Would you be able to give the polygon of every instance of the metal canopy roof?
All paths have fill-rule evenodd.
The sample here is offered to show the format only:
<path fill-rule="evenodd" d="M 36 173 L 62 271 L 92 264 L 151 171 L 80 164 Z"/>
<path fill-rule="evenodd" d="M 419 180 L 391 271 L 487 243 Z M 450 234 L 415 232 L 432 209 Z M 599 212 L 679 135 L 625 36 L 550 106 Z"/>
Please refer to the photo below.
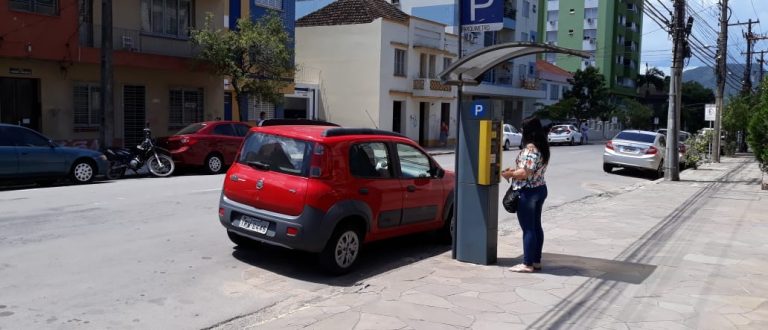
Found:
<path fill-rule="evenodd" d="M 486 47 L 472 53 L 462 58 L 443 71 L 439 76 L 444 84 L 453 85 L 478 85 L 483 74 L 497 65 L 514 58 L 541 53 L 556 53 L 567 54 L 587 58 L 591 56 L 589 52 L 564 48 L 552 45 L 527 42 L 510 42 Z"/>

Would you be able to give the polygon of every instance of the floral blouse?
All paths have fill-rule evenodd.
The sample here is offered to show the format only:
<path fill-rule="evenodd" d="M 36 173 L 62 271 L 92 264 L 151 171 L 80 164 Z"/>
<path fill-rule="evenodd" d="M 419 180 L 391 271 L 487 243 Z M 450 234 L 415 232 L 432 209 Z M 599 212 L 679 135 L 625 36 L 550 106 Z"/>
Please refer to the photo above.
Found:
<path fill-rule="evenodd" d="M 529 145 L 518 154 L 516 161 L 516 168 L 524 168 L 533 172 L 528 178 L 523 180 L 513 179 L 512 186 L 514 190 L 518 190 L 522 188 L 533 188 L 545 185 L 544 175 L 548 166 L 543 161 L 542 155 L 536 147 L 532 145 Z"/>

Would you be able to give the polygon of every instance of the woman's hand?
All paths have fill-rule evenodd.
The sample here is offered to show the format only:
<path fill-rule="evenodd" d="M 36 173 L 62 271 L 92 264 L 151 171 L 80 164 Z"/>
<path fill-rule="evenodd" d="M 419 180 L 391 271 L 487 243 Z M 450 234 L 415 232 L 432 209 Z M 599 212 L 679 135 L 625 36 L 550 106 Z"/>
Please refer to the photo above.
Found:
<path fill-rule="evenodd" d="M 510 179 L 513 175 L 514 170 L 510 168 L 507 168 L 501 172 L 501 176 L 506 180 L 509 181 Z"/>

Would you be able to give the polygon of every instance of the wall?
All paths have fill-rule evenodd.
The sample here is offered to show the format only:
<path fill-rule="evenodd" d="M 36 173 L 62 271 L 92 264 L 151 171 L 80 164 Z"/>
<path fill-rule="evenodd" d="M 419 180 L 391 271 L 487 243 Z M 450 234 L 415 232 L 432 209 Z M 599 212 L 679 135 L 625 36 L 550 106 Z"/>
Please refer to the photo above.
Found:
<path fill-rule="evenodd" d="M 375 127 L 378 123 L 378 116 L 381 105 L 381 52 L 381 42 L 382 20 L 378 19 L 372 23 L 343 26 L 296 27 L 296 64 L 319 69 L 323 80 L 320 83 L 324 98 L 321 103 L 320 118 L 346 126 L 361 127 Z"/>
<path fill-rule="evenodd" d="M 78 36 L 77 31 L 77 15 L 78 11 L 77 0 L 59 0 L 60 11 L 58 16 L 50 16 L 14 11 L 10 11 L 8 2 L 4 0 L 0 7 L 0 34 L 4 37 L 0 43 L 0 57 L 32 58 L 50 60 L 67 60 L 73 55 Z M 31 52 L 28 52 L 28 44 L 31 48 Z"/>
<path fill-rule="evenodd" d="M 174 72 L 166 74 L 159 74 L 155 71 L 132 68 L 116 68 L 114 73 L 115 127 L 116 138 L 121 139 L 123 135 L 122 126 L 122 87 L 126 84 L 146 85 L 146 120 L 150 122 L 154 136 L 162 136 L 171 133 L 168 129 L 168 116 L 169 88 L 176 87 L 204 88 L 204 118 L 209 120 L 223 115 L 223 106 L 221 100 L 223 93 L 223 85 L 220 79 L 203 72 Z M 9 67 L 19 67 L 31 69 L 32 74 L 24 76 L 12 76 L 16 78 L 33 78 L 40 79 L 40 87 L 43 133 L 56 140 L 95 138 L 99 135 L 96 131 L 84 132 L 75 132 L 73 122 L 73 87 L 76 82 L 99 83 L 99 66 L 94 64 L 76 64 L 63 72 L 57 63 L 49 61 L 39 61 L 0 59 L 0 76 L 6 76 Z"/>

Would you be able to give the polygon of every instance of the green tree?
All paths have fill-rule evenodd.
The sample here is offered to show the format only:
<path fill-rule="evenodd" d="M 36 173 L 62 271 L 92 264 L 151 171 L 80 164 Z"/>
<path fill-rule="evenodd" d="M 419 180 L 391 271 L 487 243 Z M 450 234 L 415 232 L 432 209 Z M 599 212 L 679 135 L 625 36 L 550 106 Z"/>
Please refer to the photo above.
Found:
<path fill-rule="evenodd" d="M 587 119 L 599 117 L 603 120 L 607 120 L 609 115 L 612 111 L 612 107 L 609 101 L 609 95 L 605 83 L 603 75 L 594 67 L 589 67 L 584 70 L 577 70 L 573 78 L 568 80 L 572 84 L 572 88 L 564 94 L 564 98 L 574 98 L 576 101 L 576 105 L 572 111 L 571 117 L 575 118 L 580 122 Z"/>
<path fill-rule="evenodd" d="M 543 110 L 537 112 L 537 116 L 555 121 L 562 121 L 566 120 L 571 117 L 577 104 L 577 100 L 572 97 L 560 100 L 558 103 L 545 107 Z"/>
<path fill-rule="evenodd" d="M 755 156 L 758 161 L 763 172 L 768 172 L 768 90 L 766 90 L 766 84 L 764 81 L 758 90 L 757 99 L 757 106 L 753 108 L 752 117 L 748 125 L 748 131 L 747 140 Z"/>
<path fill-rule="evenodd" d="M 645 106 L 634 100 L 629 99 L 625 99 L 623 103 L 624 107 L 616 112 L 618 118 L 622 118 L 622 121 L 625 127 L 637 129 L 649 129 L 652 123 L 651 119 L 653 115 L 653 110 Z"/>
<path fill-rule="evenodd" d="M 290 84 L 295 68 L 293 64 L 293 52 L 289 45 L 291 41 L 277 12 L 271 11 L 256 22 L 244 17 L 238 20 L 236 29 L 215 29 L 212 22 L 213 16 L 208 14 L 202 29 L 192 31 L 192 42 L 201 49 L 198 58 L 216 75 L 228 77 L 236 95 L 242 121 L 247 113 L 247 96 L 254 96 L 258 99 L 269 102 L 278 103 L 282 101 L 282 94 L 280 90 Z"/>
<path fill-rule="evenodd" d="M 694 81 L 683 82 L 681 100 L 682 100 L 681 117 L 681 126 L 689 131 L 693 132 L 705 127 L 708 127 L 708 123 L 705 121 L 704 114 L 705 105 L 715 103 L 715 96 L 713 91 Z"/>
<path fill-rule="evenodd" d="M 737 148 L 737 143 L 736 138 L 738 132 L 746 132 L 752 114 L 752 110 L 755 106 L 755 98 L 751 95 L 741 95 L 732 97 L 729 102 L 723 115 L 722 127 L 726 132 L 726 142 L 724 148 L 726 154 L 733 154 Z"/>
<path fill-rule="evenodd" d="M 648 85 L 653 85 L 657 91 L 664 91 L 665 85 L 665 79 L 666 77 L 663 71 L 662 71 L 656 67 L 652 67 L 644 74 L 638 75 L 637 80 L 637 86 Z"/>

